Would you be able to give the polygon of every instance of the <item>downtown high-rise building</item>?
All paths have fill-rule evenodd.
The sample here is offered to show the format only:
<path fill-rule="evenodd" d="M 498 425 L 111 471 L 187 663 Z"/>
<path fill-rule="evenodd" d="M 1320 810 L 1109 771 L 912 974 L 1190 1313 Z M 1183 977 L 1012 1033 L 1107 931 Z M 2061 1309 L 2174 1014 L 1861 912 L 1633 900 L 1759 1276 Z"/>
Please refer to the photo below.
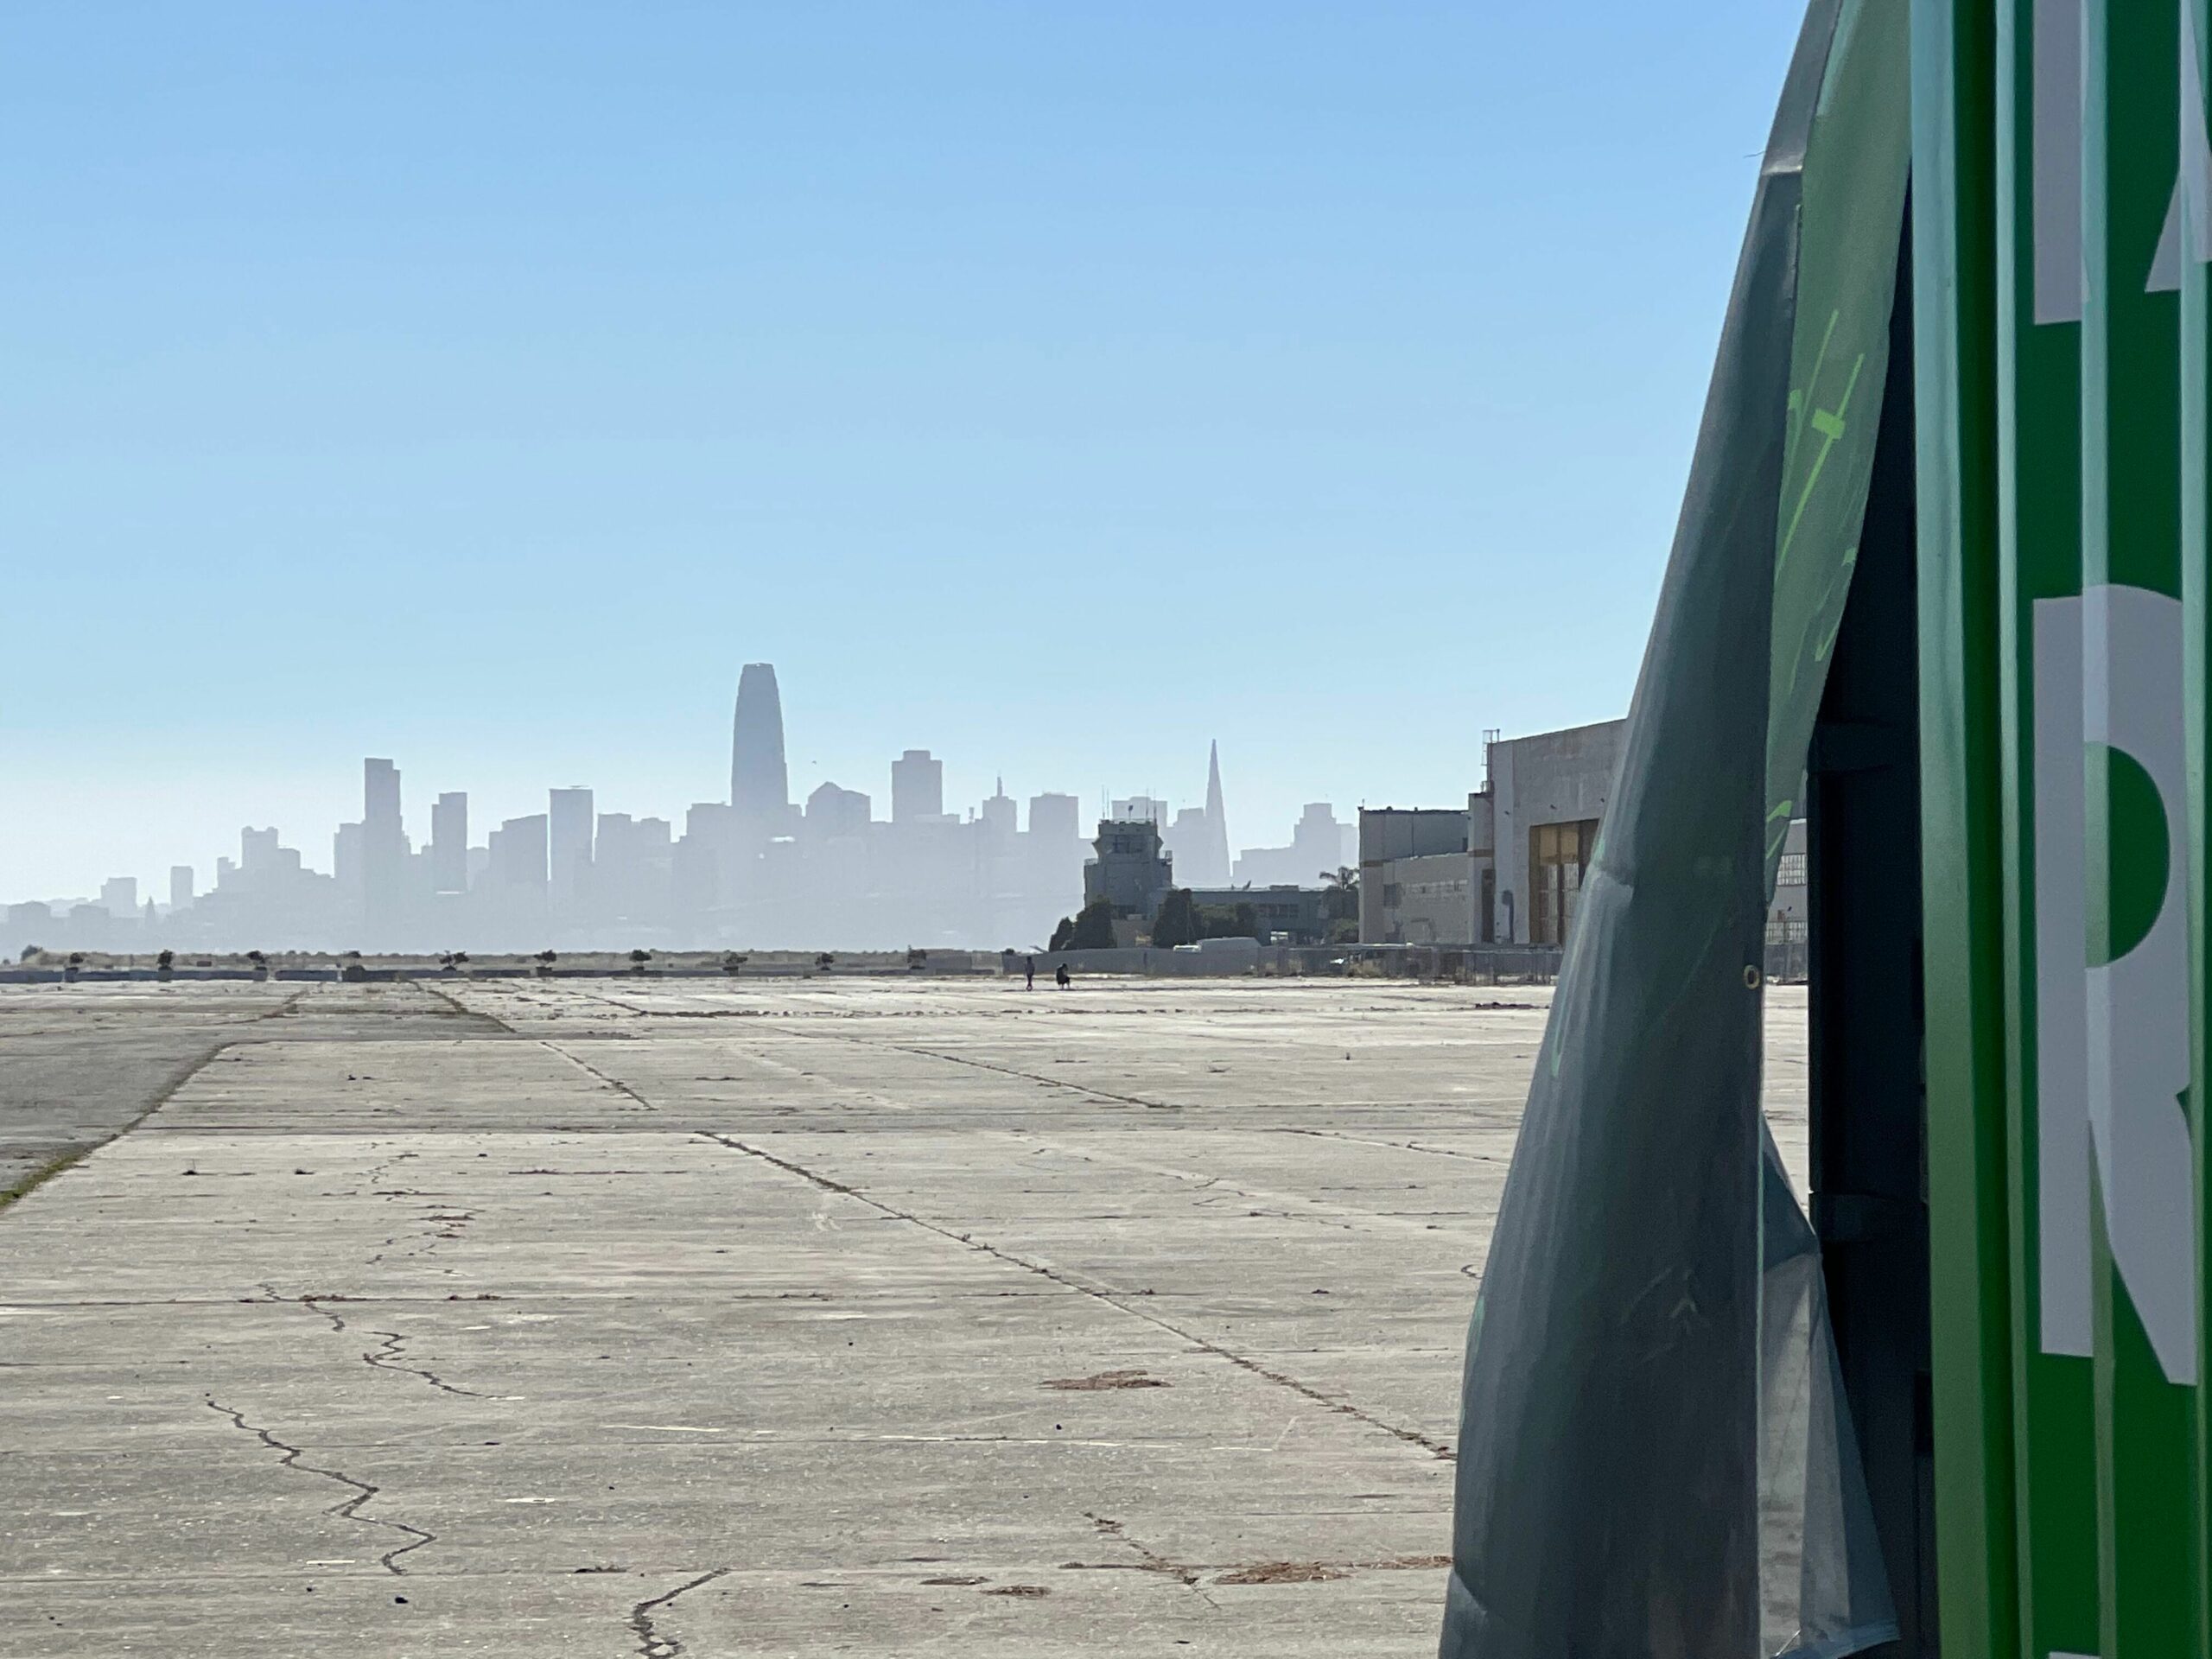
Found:
<path fill-rule="evenodd" d="M 549 795 L 549 845 L 550 896 L 557 910 L 573 911 L 588 889 L 593 859 L 594 821 L 594 792 L 588 787 L 552 788 Z"/>
<path fill-rule="evenodd" d="M 1010 849 L 1018 833 L 1018 808 L 1014 799 L 1005 794 L 1002 777 L 995 780 L 994 795 L 982 802 L 979 810 L 980 822 L 984 825 L 989 845 L 995 849 Z"/>
<path fill-rule="evenodd" d="M 1218 757 L 1218 744 L 1217 739 L 1210 743 L 1209 771 L 1206 799 L 1206 848 L 1208 869 L 1205 872 L 1209 885 L 1225 885 L 1230 878 L 1232 866 Z"/>
<path fill-rule="evenodd" d="M 339 823 L 333 836 L 332 862 L 335 887 L 350 914 L 358 915 L 361 909 L 364 884 L 363 825 L 358 822 Z"/>
<path fill-rule="evenodd" d="M 364 760 L 364 814 L 362 821 L 362 870 L 364 916 L 372 938 L 380 944 L 404 921 L 407 849 L 402 817 L 400 772 L 390 759 L 370 758 Z"/>
<path fill-rule="evenodd" d="M 1229 886 L 1232 874 L 1219 766 L 1217 742 L 1210 750 L 1206 804 L 1202 807 L 1185 807 L 1176 813 L 1171 822 L 1162 817 L 1154 819 L 1162 824 L 1164 844 L 1173 862 L 1175 879 L 1179 886 L 1198 888 L 1217 888 Z"/>
<path fill-rule="evenodd" d="M 943 763 L 925 750 L 907 750 L 892 766 L 892 822 L 896 825 L 932 821 L 943 817 Z"/>
<path fill-rule="evenodd" d="M 755 662 L 742 667 L 734 716 L 729 804 L 734 817 L 748 833 L 765 836 L 782 831 L 790 815 L 789 785 L 779 692 L 773 664 Z"/>
<path fill-rule="evenodd" d="M 548 880 L 548 815 L 539 814 L 505 821 L 487 836 L 489 857 L 487 877 L 494 889 L 543 894 Z"/>
<path fill-rule="evenodd" d="M 249 874 L 257 874 L 276 864 L 281 849 L 280 831 L 274 826 L 260 829 L 249 826 L 240 829 L 241 849 L 238 868 Z"/>
<path fill-rule="evenodd" d="M 1080 843 L 1084 837 L 1079 798 L 1069 794 L 1049 792 L 1031 796 L 1028 804 L 1029 834 L 1035 843 L 1058 850 Z"/>
<path fill-rule="evenodd" d="M 468 798 L 466 791 L 448 791 L 439 794 L 433 806 L 430 857 L 432 892 L 438 893 L 465 893 L 468 887 Z"/>

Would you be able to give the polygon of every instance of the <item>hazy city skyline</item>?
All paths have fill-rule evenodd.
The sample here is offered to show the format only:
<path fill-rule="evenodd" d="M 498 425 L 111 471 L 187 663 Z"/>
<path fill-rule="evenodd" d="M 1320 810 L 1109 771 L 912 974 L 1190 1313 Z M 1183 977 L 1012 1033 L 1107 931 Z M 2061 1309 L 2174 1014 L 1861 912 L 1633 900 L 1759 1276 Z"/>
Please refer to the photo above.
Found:
<path fill-rule="evenodd" d="M 104 874 L 95 892 L 0 891 L 6 948 L 307 948 L 397 950 L 562 948 L 1033 947 L 1083 902 L 1083 864 L 1104 820 L 1154 822 L 1184 887 L 1307 885 L 1356 856 L 1354 823 L 1336 819 L 1331 803 L 1306 803 L 1283 846 L 1250 845 L 1234 855 L 1218 743 L 1209 744 L 1203 793 L 1103 795 L 1092 809 L 1077 794 L 1046 788 L 1018 802 L 995 776 L 991 795 L 969 804 L 946 797 L 943 757 L 910 747 L 889 762 L 888 793 L 823 781 L 800 798 L 789 781 L 782 689 L 772 663 L 744 664 L 731 714 L 727 795 L 681 806 L 607 798 L 585 781 L 547 785 L 537 810 L 496 818 L 443 777 L 407 788 L 408 768 L 389 754 L 361 760 L 359 817 L 318 827 L 247 823 L 209 868 L 191 861 Z"/>
<path fill-rule="evenodd" d="M 1306 800 L 1448 801 L 1479 763 L 1478 725 L 1546 730 L 1618 714 L 1638 660 L 1793 17 L 1746 0 L 1691 9 L 1243 6 L 1110 14 L 1078 8 L 702 8 L 636 21 L 555 3 L 512 19 L 467 8 L 276 10 L 249 2 L 106 22 L 97 8 L 27 5 L 10 13 L 17 80 L 0 168 L 17 236 L 6 273 L 0 456 L 13 615 L 69 643 L 50 663 L 27 632 L 0 717 L 0 887 L 87 893 L 109 872 L 213 861 L 245 820 L 319 825 L 357 816 L 359 756 L 404 755 L 410 779 L 462 779 L 491 821 L 542 809 L 546 784 L 588 778 L 605 798 L 683 804 L 725 793 L 730 672 L 745 658 L 772 660 L 808 704 L 788 722 L 790 784 L 887 789 L 887 756 L 924 743 L 945 758 L 948 796 L 979 800 L 995 777 L 1181 796 L 1215 736 L 1245 823 L 1288 824 Z M 1567 65 L 1603 99 L 1568 99 L 1528 64 Z"/>
<path fill-rule="evenodd" d="M 177 749 L 156 744 L 140 754 L 135 770 L 86 790 L 51 774 L 29 777 L 47 810 L 0 817 L 0 901 L 29 896 L 89 896 L 119 870 L 137 873 L 142 883 L 188 862 L 207 880 L 220 856 L 236 856 L 238 830 L 245 824 L 332 825 L 362 815 L 360 758 L 368 753 L 399 759 L 405 779 L 407 819 L 426 824 L 438 793 L 462 788 L 480 823 L 546 810 L 546 791 L 580 779 L 601 795 L 680 814 L 692 799 L 729 799 L 734 742 L 728 695 L 698 708 L 643 709 L 639 690 L 623 691 L 624 729 L 594 730 L 597 751 L 587 753 L 582 734 L 540 747 L 511 727 L 479 752 L 452 729 L 386 740 L 354 714 L 333 722 L 333 742 L 350 745 L 350 753 L 301 741 L 270 757 L 291 761 L 282 768 L 249 772 L 236 794 L 226 794 L 238 762 L 196 768 Z M 1117 796 L 1156 796 L 1181 806 L 1206 804 L 1208 747 L 1231 753 L 1238 819 L 1254 833 L 1286 838 L 1308 801 L 1328 799 L 1347 814 L 1361 804 L 1414 798 L 1401 791 L 1300 787 L 1297 779 L 1326 777 L 1294 732 L 1262 723 L 1248 732 L 1250 760 L 1239 740 L 1186 728 L 1133 734 L 1081 726 L 1026 784 L 1017 766 L 939 739 L 928 747 L 944 766 L 946 798 L 973 804 L 991 794 L 998 780 L 1074 792 L 1094 817 Z M 805 741 L 815 711 L 804 708 L 785 739 L 787 788 L 796 802 L 825 782 L 862 791 L 887 814 L 893 764 L 918 738 L 894 734 L 919 723 L 890 710 L 883 717 L 894 734 L 874 742 L 852 741 L 842 762 L 813 758 L 830 746 Z M 697 752 L 680 771 L 692 779 L 690 792 L 668 785 L 666 764 L 641 768 L 635 739 L 641 728 L 658 749 L 696 739 Z M 1452 777 L 1465 779 L 1480 769 L 1480 731 L 1467 729 L 1447 751 Z M 1126 765 L 1086 756 L 1094 748 L 1103 756 L 1137 751 Z M 866 711 L 840 709 L 846 720 L 865 721 Z"/>
<path fill-rule="evenodd" d="M 283 785 L 245 801 L 227 802 L 203 792 L 193 801 L 207 827 L 182 834 L 163 828 L 177 820 L 174 810 L 132 827 L 134 842 L 146 850 L 126 862 L 100 861 L 99 853 L 85 851 L 55 879 L 45 880 L 18 867 L 0 867 L 0 903 L 95 901 L 103 886 L 123 874 L 147 897 L 166 893 L 173 871 L 188 868 L 204 893 L 223 860 L 238 860 L 240 830 L 274 826 L 311 869 L 330 874 L 336 861 L 329 840 L 351 818 L 380 852 L 366 855 L 372 865 L 390 857 L 391 813 L 400 814 L 412 843 L 423 848 L 441 800 L 463 797 L 479 846 L 488 825 L 547 811 L 564 790 L 581 789 L 604 810 L 617 793 L 588 780 L 599 769 L 585 765 L 570 781 L 481 791 L 469 779 L 503 772 L 496 755 L 429 777 L 420 761 L 391 754 L 328 763 L 347 773 L 346 797 L 334 804 Z M 775 791 L 793 809 L 825 785 L 868 796 L 879 820 L 888 822 L 902 754 L 927 753 L 938 768 L 943 795 L 973 817 L 984 800 L 1003 790 L 1007 773 L 971 756 L 888 746 L 869 769 L 832 777 L 817 762 L 791 770 L 780 686 L 772 664 L 752 663 L 741 667 L 734 714 L 723 716 L 729 767 L 721 793 L 697 798 L 746 805 L 755 821 Z M 1314 797 L 1310 793 L 1264 824 L 1265 808 L 1255 810 L 1241 831 L 1224 809 L 1220 741 L 1207 738 L 1205 763 L 1194 767 L 1186 754 L 1141 767 L 1142 789 L 1112 782 L 1043 779 L 1033 792 L 1070 793 L 1080 804 L 1084 835 L 1119 802 L 1155 800 L 1167 808 L 1163 830 L 1179 810 L 1209 821 L 1205 845 L 1189 844 L 1183 862 L 1198 885 L 1227 885 L 1243 851 L 1266 852 L 1269 835 L 1287 843 Z M 677 822 L 693 802 L 623 795 L 624 806 Z M 369 781 L 377 806 L 364 799 L 363 765 L 397 766 L 399 783 Z M 98 848 L 106 824 L 78 819 L 78 842 Z M 1479 738 L 1468 734 L 1467 776 L 1478 763 Z M 1361 800 L 1330 799 L 1327 804 L 1355 815 Z M 549 850 L 550 880 L 563 879 Z M 1302 871 L 1293 879 L 1310 882 L 1319 872 Z M 620 776 L 618 750 L 608 756 Z M 757 716 L 748 729 L 748 702 Z"/>

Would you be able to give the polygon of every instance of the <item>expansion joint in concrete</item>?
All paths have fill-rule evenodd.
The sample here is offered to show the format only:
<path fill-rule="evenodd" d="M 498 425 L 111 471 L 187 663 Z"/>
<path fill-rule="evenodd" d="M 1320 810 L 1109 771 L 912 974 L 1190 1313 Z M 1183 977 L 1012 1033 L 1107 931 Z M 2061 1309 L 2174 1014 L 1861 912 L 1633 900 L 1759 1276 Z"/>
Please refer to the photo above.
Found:
<path fill-rule="evenodd" d="M 1020 1078 L 1094 1099 L 1157 1110 L 1180 1110 L 1179 1104 L 1100 1089 L 1090 1085 L 969 1057 L 898 1043 L 880 1042 L 838 1032 L 791 1027 L 789 1034 L 816 1039 L 840 1041 L 862 1047 L 894 1052 Z"/>
<path fill-rule="evenodd" d="M 1390 1422 L 1179 1325 L 1112 1291 L 1088 1285 L 1059 1269 L 1028 1259 L 880 1200 L 855 1187 L 819 1174 L 795 1162 L 724 1134 L 701 1130 L 700 1136 L 772 1166 L 824 1190 L 847 1196 L 890 1217 L 914 1224 L 961 1245 L 1020 1268 L 1144 1321 L 1241 1370 L 1296 1394 L 1334 1414 L 1348 1417 L 1424 1450 L 1440 1460 L 1452 1461 L 1456 1454 L 1449 1446 L 1415 1430 Z"/>
<path fill-rule="evenodd" d="M 1109 1539 L 1135 1554 L 1143 1570 L 1170 1577 L 1185 1585 L 1218 1611 L 1219 1606 L 1201 1587 L 1198 1570 L 1160 1554 L 1128 1534 L 1122 1522 L 1086 1511 L 1084 1515 L 1102 1538 Z"/>
<path fill-rule="evenodd" d="M 647 1110 L 658 1110 L 652 1103 L 634 1089 L 550 1039 L 541 1039 L 540 1043 L 547 1051 L 567 1061 L 605 1085 L 621 1094 Z"/>

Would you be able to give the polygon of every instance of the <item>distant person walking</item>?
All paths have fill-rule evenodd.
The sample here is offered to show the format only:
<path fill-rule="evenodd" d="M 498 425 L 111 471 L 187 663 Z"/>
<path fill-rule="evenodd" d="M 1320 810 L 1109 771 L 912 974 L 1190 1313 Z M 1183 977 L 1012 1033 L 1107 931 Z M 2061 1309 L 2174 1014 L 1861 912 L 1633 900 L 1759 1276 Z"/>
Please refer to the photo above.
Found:
<path fill-rule="evenodd" d="M 1058 966 L 1055 978 L 1058 988 L 1064 989 L 1068 988 L 1071 983 L 1071 976 L 1067 964 L 1064 961 Z"/>
<path fill-rule="evenodd" d="M 1035 964 L 1033 957 L 1025 957 L 1026 985 L 1024 988 L 1033 991 L 1035 975 Z"/>

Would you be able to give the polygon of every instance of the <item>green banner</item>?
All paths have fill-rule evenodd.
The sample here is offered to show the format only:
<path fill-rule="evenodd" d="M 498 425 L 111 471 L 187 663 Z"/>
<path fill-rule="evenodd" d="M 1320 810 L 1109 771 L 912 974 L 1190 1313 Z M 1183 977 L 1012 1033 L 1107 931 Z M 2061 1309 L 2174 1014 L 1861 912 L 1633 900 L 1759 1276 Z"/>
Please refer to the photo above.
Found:
<path fill-rule="evenodd" d="M 2204 160 L 2201 9 L 2113 0 L 1999 0 L 1986 57 L 1977 48 L 1978 9 L 1957 0 L 1923 0 L 1916 37 L 1916 180 L 1924 235 L 1915 249 L 1922 347 L 1923 688 L 1924 746 L 1929 1141 L 1940 1567 L 1945 1643 L 1989 1654 L 2147 1656 L 2207 1652 L 2198 1382 L 2203 1342 L 2199 1141 L 2192 1128 L 2203 935 L 2190 894 L 2202 813 L 2202 632 L 2183 605 L 2184 507 L 2203 525 L 2203 253 L 2212 164 Z M 2184 285 L 2196 305 L 2195 351 L 2182 351 Z M 1983 895 L 1991 867 L 2002 868 L 1997 904 Z"/>

